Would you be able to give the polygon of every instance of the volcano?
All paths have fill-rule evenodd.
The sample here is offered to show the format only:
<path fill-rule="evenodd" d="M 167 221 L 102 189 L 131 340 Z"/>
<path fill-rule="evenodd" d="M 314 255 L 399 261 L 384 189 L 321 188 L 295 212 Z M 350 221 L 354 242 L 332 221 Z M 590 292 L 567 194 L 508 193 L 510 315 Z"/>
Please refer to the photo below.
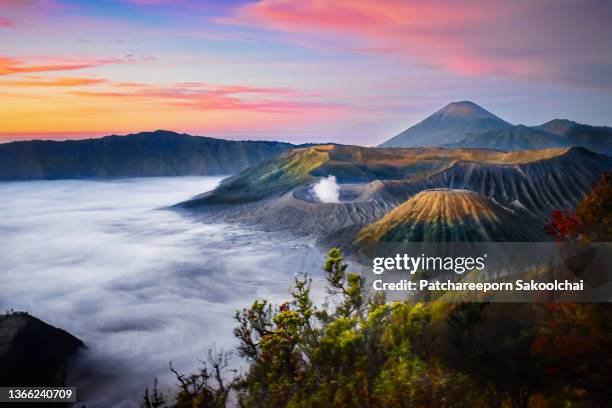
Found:
<path fill-rule="evenodd" d="M 521 214 L 514 210 L 505 207 L 472 191 L 442 188 L 422 191 L 393 210 L 378 221 L 364 227 L 358 234 L 356 240 L 357 246 L 369 247 L 380 242 L 442 242 L 527 241 L 536 240 L 542 236 L 541 232 L 532 229 Z"/>
<path fill-rule="evenodd" d="M 510 128 L 512 125 L 469 100 L 451 103 L 422 121 L 383 143 L 379 147 L 412 147 L 441 146 L 461 142 L 467 134 L 481 133 L 489 130 Z"/>

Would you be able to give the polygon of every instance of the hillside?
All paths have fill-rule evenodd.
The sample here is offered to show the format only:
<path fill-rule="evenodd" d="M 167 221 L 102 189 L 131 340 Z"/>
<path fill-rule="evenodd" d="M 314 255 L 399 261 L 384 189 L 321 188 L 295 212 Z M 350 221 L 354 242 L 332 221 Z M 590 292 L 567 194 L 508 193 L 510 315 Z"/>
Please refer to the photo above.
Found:
<path fill-rule="evenodd" d="M 54 141 L 31 140 L 0 144 L 0 180 L 60 179 L 69 178 L 99 178 L 200 175 L 222 175 L 236 173 L 258 162 L 272 158 L 296 146 L 287 143 L 263 141 L 234 141 L 194 136 L 159 130 L 123 136 L 109 136 L 97 139 Z"/>
<path fill-rule="evenodd" d="M 597 153 L 612 155 L 612 128 L 605 126 L 593 126 L 582 124 L 567 120 L 560 120 L 556 119 L 539 126 L 533 127 L 536 129 L 544 130 L 561 137 L 566 145 L 576 146 L 580 146 Z"/>
<path fill-rule="evenodd" d="M 420 192 L 390 212 L 381 219 L 363 228 L 357 235 L 356 242 L 359 247 L 368 247 L 380 242 L 439 242 L 528 241 L 542 238 L 543 230 L 539 233 L 532 231 L 528 220 L 516 212 L 485 198 L 473 191 L 448 189 L 433 189 Z"/>
<path fill-rule="evenodd" d="M 200 214 L 205 214 L 226 220 L 251 223 L 267 230 L 289 230 L 302 234 L 314 235 L 332 245 L 352 241 L 356 232 L 366 224 L 376 221 L 420 192 L 433 189 L 458 189 L 474 191 L 484 198 L 524 216 L 533 227 L 542 233 L 544 220 L 555 209 L 573 208 L 603 171 L 612 169 L 612 158 L 592 153 L 582 148 L 568 148 L 506 152 L 493 150 L 428 148 L 412 149 L 384 148 L 370 148 L 328 145 L 294 150 L 272 160 L 252 167 L 238 175 L 224 181 L 217 189 L 176 206 Z M 335 176 L 338 184 L 339 202 L 322 202 L 313 197 L 314 184 L 330 175 Z M 529 232 L 521 237 L 532 237 Z"/>
<path fill-rule="evenodd" d="M 459 161 L 499 163 L 529 161 L 535 157 L 533 153 L 507 153 L 481 149 L 455 149 L 433 148 L 406 149 L 386 148 L 370 148 L 354 146 L 323 145 L 289 151 L 274 159 L 256 165 L 231 178 L 225 179 L 217 189 L 187 202 L 185 205 L 190 207 L 209 204 L 233 204 L 257 201 L 287 192 L 299 186 L 311 183 L 319 178 L 334 175 L 340 183 L 365 183 L 377 180 L 421 180 L 445 170 Z M 555 155 L 554 151 L 535 154 L 537 159 L 545 158 L 547 154 Z"/>
<path fill-rule="evenodd" d="M 54 327 L 26 313 L 20 312 L 14 312 L 0 316 L 0 368 L 0 383 L 4 386 L 62 386 L 64 383 L 67 363 L 84 345 L 82 341 L 63 330 Z"/>
<path fill-rule="evenodd" d="M 499 203 L 516 208 L 523 208 L 541 220 L 550 216 L 551 210 L 573 208 L 603 171 L 612 169 L 612 158 L 590 152 L 582 148 L 564 148 L 529 151 L 501 152 L 493 156 L 495 160 L 468 161 L 464 160 L 458 161 L 446 169 L 422 180 L 401 180 L 383 181 L 379 191 L 379 197 L 397 205 L 422 190 L 436 188 L 464 189 L 474 191 Z"/>
<path fill-rule="evenodd" d="M 502 129 L 511 127 L 512 125 L 470 101 L 452 102 L 422 121 L 381 144 L 380 147 L 413 147 L 442 146 L 459 142 L 468 134 L 477 133 L 494 129 Z"/>
<path fill-rule="evenodd" d="M 599 127 L 580 124 L 566 120 L 554 120 L 542 125 L 531 127 L 519 125 L 503 129 L 496 129 L 467 135 L 459 142 L 446 145 L 448 147 L 473 148 L 486 148 L 510 151 L 530 149 L 539 149 L 559 147 L 582 147 L 594 152 L 610 155 L 612 154 L 612 129 L 607 127 Z"/>
<path fill-rule="evenodd" d="M 489 130 L 481 133 L 472 133 L 465 136 L 460 142 L 448 145 L 449 147 L 472 148 L 483 148 L 509 151 L 518 150 L 527 150 L 552 148 L 568 146 L 564 138 L 544 130 L 532 128 L 522 125 L 518 125 L 509 128 Z"/>

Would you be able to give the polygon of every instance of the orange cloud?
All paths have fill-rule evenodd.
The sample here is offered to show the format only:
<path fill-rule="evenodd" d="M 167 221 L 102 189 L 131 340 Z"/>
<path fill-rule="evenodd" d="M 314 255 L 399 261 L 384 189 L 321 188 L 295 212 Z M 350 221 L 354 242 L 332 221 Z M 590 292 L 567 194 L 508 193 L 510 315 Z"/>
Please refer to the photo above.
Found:
<path fill-rule="evenodd" d="M 0 81 L 0 85 L 14 87 L 64 87 L 85 86 L 102 84 L 108 82 L 106 79 L 96 78 L 72 77 L 50 77 L 28 76 L 20 80 Z"/>
<path fill-rule="evenodd" d="M 199 83 L 181 83 L 168 86 L 157 86 L 133 83 L 120 83 L 111 91 L 72 91 L 72 95 L 83 97 L 98 98 L 121 98 L 125 100 L 129 98 L 145 101 L 153 101 L 171 106 L 193 110 L 236 110 L 258 112 L 283 112 L 303 110 L 338 108 L 338 104 L 313 102 L 305 99 L 313 95 L 291 89 L 259 87 L 236 85 L 214 85 Z"/>
<path fill-rule="evenodd" d="M 113 64 L 130 63 L 139 60 L 136 56 L 129 55 L 123 59 L 117 58 L 93 60 L 82 60 L 78 61 L 58 59 L 53 61 L 40 63 L 38 62 L 32 63 L 28 63 L 22 60 L 0 55 L 0 75 L 5 75 L 29 73 L 36 73 L 51 72 L 79 70 Z"/>

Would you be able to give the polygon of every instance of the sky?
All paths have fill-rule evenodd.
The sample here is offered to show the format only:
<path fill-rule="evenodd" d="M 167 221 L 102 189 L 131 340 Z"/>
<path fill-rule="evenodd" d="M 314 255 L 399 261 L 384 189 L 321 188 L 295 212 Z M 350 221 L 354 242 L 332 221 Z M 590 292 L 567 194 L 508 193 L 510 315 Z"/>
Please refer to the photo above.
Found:
<path fill-rule="evenodd" d="M 83 138 L 161 129 L 232 139 L 270 139 L 297 142 L 332 142 L 377 145 L 453 101 L 471 100 L 513 124 L 537 125 L 557 117 L 595 125 L 612 125 L 612 2 L 605 0 L 417 0 L 413 1 L 239 0 L 0 0 L 0 140 Z"/>

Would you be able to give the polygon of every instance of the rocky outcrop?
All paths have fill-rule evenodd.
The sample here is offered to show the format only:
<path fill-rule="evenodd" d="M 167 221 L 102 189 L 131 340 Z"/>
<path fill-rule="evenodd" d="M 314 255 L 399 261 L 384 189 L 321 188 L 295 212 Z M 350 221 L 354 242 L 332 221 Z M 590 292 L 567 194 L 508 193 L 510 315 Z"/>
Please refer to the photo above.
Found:
<path fill-rule="evenodd" d="M 84 345 L 82 341 L 65 331 L 54 327 L 26 313 L 20 312 L 13 312 L 0 316 L 0 385 L 5 386 L 64 386 L 66 368 L 69 362 Z"/>

